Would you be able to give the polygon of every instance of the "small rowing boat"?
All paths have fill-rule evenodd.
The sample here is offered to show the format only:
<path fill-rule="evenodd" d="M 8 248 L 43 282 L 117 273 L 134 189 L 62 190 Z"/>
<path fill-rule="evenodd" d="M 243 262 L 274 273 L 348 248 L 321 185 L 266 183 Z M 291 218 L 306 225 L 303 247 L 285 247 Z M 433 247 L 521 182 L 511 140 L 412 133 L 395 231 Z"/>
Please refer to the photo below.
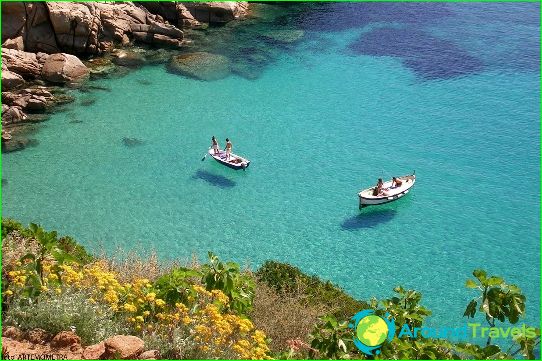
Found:
<path fill-rule="evenodd" d="M 388 203 L 396 200 L 406 195 L 413 186 L 416 180 L 415 171 L 413 174 L 397 177 L 402 183 L 401 185 L 392 187 L 392 179 L 389 180 L 383 183 L 382 192 L 374 197 L 373 193 L 376 186 L 363 190 L 358 193 L 359 199 L 359 207 L 360 209 L 368 206 Z"/>
<path fill-rule="evenodd" d="M 250 161 L 244 158 L 234 154 L 230 154 L 229 159 L 226 155 L 226 151 L 220 150 L 216 155 L 213 149 L 209 149 L 208 154 L 218 162 L 230 168 L 237 170 L 243 169 L 244 170 L 250 165 Z"/>

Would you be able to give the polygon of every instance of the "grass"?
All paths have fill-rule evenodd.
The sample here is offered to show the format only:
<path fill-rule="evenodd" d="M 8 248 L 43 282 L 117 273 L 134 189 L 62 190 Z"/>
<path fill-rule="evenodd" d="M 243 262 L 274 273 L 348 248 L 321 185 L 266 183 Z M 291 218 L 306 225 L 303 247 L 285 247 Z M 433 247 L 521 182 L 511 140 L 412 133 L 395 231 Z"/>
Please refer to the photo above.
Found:
<path fill-rule="evenodd" d="M 368 303 L 353 298 L 340 288 L 327 281 L 321 280 L 318 276 L 304 274 L 300 269 L 291 265 L 274 261 L 266 261 L 255 274 L 258 281 L 267 285 L 278 293 L 282 295 L 296 294 L 300 293 L 305 296 L 302 303 L 306 306 L 322 306 L 332 315 L 338 319 L 346 320 L 350 318 L 361 309 L 369 308 Z"/>

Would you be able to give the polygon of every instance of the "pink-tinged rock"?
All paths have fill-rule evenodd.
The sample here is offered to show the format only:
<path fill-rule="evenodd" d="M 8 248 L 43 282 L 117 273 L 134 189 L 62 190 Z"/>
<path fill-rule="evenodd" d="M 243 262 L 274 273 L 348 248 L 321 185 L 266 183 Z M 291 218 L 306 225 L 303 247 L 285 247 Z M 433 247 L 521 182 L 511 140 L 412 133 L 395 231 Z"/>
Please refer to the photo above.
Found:
<path fill-rule="evenodd" d="M 12 49 L 8 49 L 2 48 L 2 62 L 7 69 L 20 75 L 24 77 L 34 78 L 40 75 L 41 71 L 41 66 L 37 60 L 36 55 L 33 53 Z"/>
<path fill-rule="evenodd" d="M 52 347 L 60 348 L 63 347 L 71 347 L 75 345 L 80 345 L 81 341 L 80 337 L 75 334 L 74 332 L 70 331 L 63 331 L 59 333 L 52 339 L 51 344 Z"/>
<path fill-rule="evenodd" d="M 98 360 L 102 358 L 102 356 L 105 352 L 105 344 L 104 342 L 100 342 L 100 343 L 86 347 L 83 351 L 83 358 L 89 360 Z"/>
<path fill-rule="evenodd" d="M 112 358 L 129 359 L 135 359 L 143 352 L 144 348 L 144 344 L 143 340 L 139 339 L 138 337 L 126 335 L 118 335 L 110 338 L 104 341 L 105 345 L 105 352 L 104 357 L 108 359 Z"/>
<path fill-rule="evenodd" d="M 2 123 L 8 124 L 17 123 L 22 121 L 26 119 L 26 115 L 19 106 L 12 106 L 7 109 L 8 110 L 3 110 L 2 113 Z"/>
<path fill-rule="evenodd" d="M 8 141 L 12 139 L 12 135 L 11 134 L 8 130 L 2 129 L 1 137 L 3 142 Z M 21 340 L 23 337 L 22 333 L 21 335 L 14 334 L 16 335 L 10 334 L 10 336 L 2 336 L 4 337 L 8 337 L 12 339 L 19 340 Z"/>
<path fill-rule="evenodd" d="M 224 23 L 246 16 L 248 9 L 248 2 L 223 1 L 225 2 L 185 2 L 184 5 L 196 20 L 207 23 Z"/>
<path fill-rule="evenodd" d="M 142 353 L 139 357 L 140 360 L 155 360 L 159 358 L 159 351 L 157 350 L 150 350 Z"/>
<path fill-rule="evenodd" d="M 2 86 L 2 90 L 10 90 L 15 89 L 22 86 L 25 82 L 23 78 L 19 75 L 15 73 L 8 70 L 3 70 L 2 73 L 1 82 Z"/>
<path fill-rule="evenodd" d="M 24 51 L 24 43 L 23 38 L 22 36 L 18 36 L 12 39 L 8 39 L 2 44 L 2 48 L 5 48 L 17 50 Z"/>
<path fill-rule="evenodd" d="M 56 53 L 58 54 L 53 54 L 47 57 L 42 69 L 42 76 L 45 80 L 56 83 L 64 83 L 82 80 L 89 76 L 89 70 L 76 56 L 63 53 Z"/>
<path fill-rule="evenodd" d="M 37 328 L 28 332 L 28 340 L 33 343 L 38 344 L 44 344 L 50 340 L 51 340 L 51 334 L 42 329 Z M 14 108 L 16 107 L 11 107 Z"/>
<path fill-rule="evenodd" d="M 16 327 L 12 326 L 7 326 L 2 329 L 2 336 L 10 338 L 14 340 L 20 340 L 24 339 L 24 334 L 21 330 Z M 2 139 L 5 140 L 10 140 L 11 138 L 11 134 L 3 129 L 2 130 Z M 4 113 L 4 106 L 3 104 L 3 109 L 2 113 Z"/>

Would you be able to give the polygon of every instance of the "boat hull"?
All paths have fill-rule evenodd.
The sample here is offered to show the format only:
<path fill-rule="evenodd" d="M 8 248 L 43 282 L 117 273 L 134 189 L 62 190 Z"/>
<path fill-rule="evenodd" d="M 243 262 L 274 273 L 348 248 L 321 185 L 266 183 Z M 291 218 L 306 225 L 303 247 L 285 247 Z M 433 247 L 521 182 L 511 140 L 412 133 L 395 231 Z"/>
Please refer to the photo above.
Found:
<path fill-rule="evenodd" d="M 410 189 L 414 186 L 416 179 L 415 173 L 397 178 L 403 181 L 403 185 L 397 189 L 388 189 L 387 194 L 379 196 L 372 196 L 371 192 L 374 188 L 370 188 L 362 191 L 358 193 L 359 201 L 359 208 L 361 209 L 370 206 L 379 205 L 389 203 L 397 200 L 409 193 Z M 384 185 L 388 184 L 391 185 L 391 180 L 384 183 Z"/>
<path fill-rule="evenodd" d="M 215 155 L 213 149 L 209 150 L 209 154 L 214 160 L 223 165 L 229 168 L 236 170 L 244 170 L 249 167 L 250 161 L 235 154 L 231 154 L 229 160 L 226 159 L 225 152 L 221 151 Z M 240 162 L 238 163 L 233 162 L 232 160 L 240 160 Z"/>

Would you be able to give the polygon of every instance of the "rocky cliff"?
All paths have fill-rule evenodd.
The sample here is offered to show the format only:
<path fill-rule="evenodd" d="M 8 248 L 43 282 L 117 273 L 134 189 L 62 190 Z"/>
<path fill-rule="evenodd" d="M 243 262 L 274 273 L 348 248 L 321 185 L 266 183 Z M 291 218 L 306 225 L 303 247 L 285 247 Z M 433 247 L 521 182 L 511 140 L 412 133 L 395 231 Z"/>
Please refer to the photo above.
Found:
<path fill-rule="evenodd" d="M 182 46 L 183 32 L 180 28 L 197 27 L 204 23 L 224 23 L 246 15 L 248 4 L 235 2 L 207 3 L 144 3 L 138 4 L 130 2 L 116 3 L 83 2 L 79 3 L 49 2 L 3 2 L 2 7 L 2 42 L 4 47 L 20 50 L 49 53 L 66 52 L 74 54 L 89 54 L 93 55 L 111 51 L 116 44 L 125 45 L 134 40 L 140 42 L 171 46 Z"/>

